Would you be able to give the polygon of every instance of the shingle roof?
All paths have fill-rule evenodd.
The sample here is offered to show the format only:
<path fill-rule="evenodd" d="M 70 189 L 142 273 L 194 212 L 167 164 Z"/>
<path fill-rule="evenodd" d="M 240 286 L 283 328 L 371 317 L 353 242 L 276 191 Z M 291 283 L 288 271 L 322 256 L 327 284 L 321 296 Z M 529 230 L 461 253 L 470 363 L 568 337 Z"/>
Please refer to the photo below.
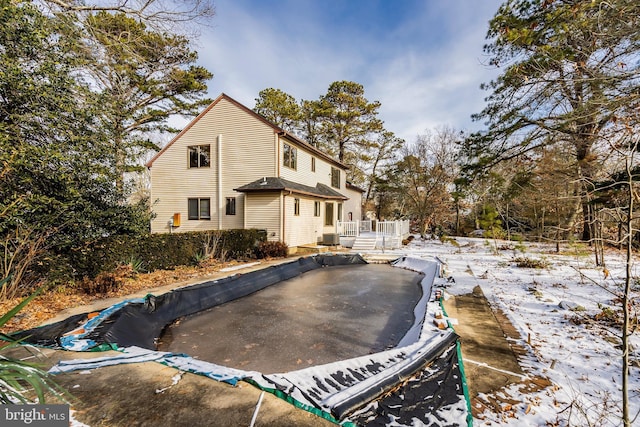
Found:
<path fill-rule="evenodd" d="M 346 183 L 346 187 L 359 192 L 364 193 L 367 191 L 355 185 L 348 181 Z"/>
<path fill-rule="evenodd" d="M 248 193 L 253 192 L 278 191 L 290 191 L 294 193 L 313 196 L 325 199 L 347 200 L 348 198 L 337 191 L 326 185 L 319 183 L 314 187 L 293 182 L 282 178 L 274 177 L 265 177 L 235 189 L 235 191 Z"/>

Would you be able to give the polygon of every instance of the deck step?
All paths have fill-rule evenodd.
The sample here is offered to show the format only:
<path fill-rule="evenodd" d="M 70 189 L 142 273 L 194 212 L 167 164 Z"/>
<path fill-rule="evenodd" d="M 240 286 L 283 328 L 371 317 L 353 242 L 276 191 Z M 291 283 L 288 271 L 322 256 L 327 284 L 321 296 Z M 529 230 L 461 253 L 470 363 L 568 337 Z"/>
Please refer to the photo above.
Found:
<path fill-rule="evenodd" d="M 374 236 L 358 236 L 353 244 L 352 249 L 357 251 L 362 250 L 374 250 L 376 247 L 377 238 Z"/>

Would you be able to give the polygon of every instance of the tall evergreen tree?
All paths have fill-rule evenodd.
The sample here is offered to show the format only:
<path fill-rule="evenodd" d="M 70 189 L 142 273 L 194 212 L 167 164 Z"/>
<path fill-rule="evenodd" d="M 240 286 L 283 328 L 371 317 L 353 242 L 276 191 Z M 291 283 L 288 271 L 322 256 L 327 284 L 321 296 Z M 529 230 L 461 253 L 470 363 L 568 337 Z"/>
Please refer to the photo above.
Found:
<path fill-rule="evenodd" d="M 283 129 L 294 133 L 312 145 L 323 150 L 349 166 L 347 180 L 360 185 L 368 185 L 371 193 L 371 182 L 378 168 L 393 157 L 393 153 L 401 146 L 402 141 L 391 132 L 384 129 L 382 120 L 378 119 L 378 110 L 381 104 L 377 101 L 369 102 L 364 95 L 364 87 L 358 83 L 346 81 L 337 81 L 330 85 L 326 94 L 315 100 L 302 100 L 298 102 L 290 95 L 278 89 L 268 88 L 259 93 L 254 110 Z"/>
<path fill-rule="evenodd" d="M 579 0 L 554 1 L 542 0 L 508 0 L 500 8 L 490 24 L 485 52 L 491 56 L 491 64 L 505 69 L 500 77 L 484 87 L 492 92 L 487 99 L 487 107 L 474 119 L 487 121 L 488 130 L 471 136 L 464 144 L 465 154 L 474 161 L 467 169 L 476 172 L 485 170 L 498 162 L 534 152 L 538 148 L 561 142 L 572 146 L 577 174 L 574 178 L 582 183 L 583 239 L 590 240 L 588 194 L 599 167 L 599 145 L 608 138 L 613 121 L 639 105 L 638 88 L 640 81 L 640 64 L 637 60 L 640 42 L 637 29 L 640 24 L 640 4 L 634 0 L 591 1 Z"/>
<path fill-rule="evenodd" d="M 190 49 L 190 42 L 186 37 L 149 30 L 144 23 L 120 13 L 99 12 L 88 17 L 84 26 L 91 36 L 87 41 L 90 48 L 87 65 L 89 73 L 96 84 L 102 108 L 99 117 L 110 134 L 112 144 L 114 164 L 118 172 L 118 181 L 122 187 L 122 174 L 139 168 L 140 157 L 148 151 L 160 149 L 149 136 L 151 131 L 175 131 L 167 125 L 167 120 L 174 115 L 195 116 L 203 106 L 212 101 L 204 97 L 207 87 L 206 83 L 213 75 L 203 67 L 195 65 L 197 54 Z"/>
<path fill-rule="evenodd" d="M 90 85 L 81 79 L 82 60 L 77 54 L 81 49 L 81 35 L 67 17 L 46 15 L 27 1 L 0 0 L 0 250 L 3 254 L 0 274 L 12 276 L 12 287 L 27 275 L 34 260 L 48 250 L 58 253 L 81 246 L 88 241 L 110 233 L 146 229 L 146 220 L 136 221 L 135 207 L 122 205 L 113 185 L 115 177 L 108 150 L 108 136 L 95 119 L 100 106 L 90 95 Z"/>
<path fill-rule="evenodd" d="M 254 111 L 263 116 L 268 120 L 287 131 L 295 133 L 298 128 L 301 121 L 301 109 L 294 97 L 286 93 L 279 89 L 267 88 L 259 92 L 259 97 L 255 99 Z"/>
<path fill-rule="evenodd" d="M 359 154 L 365 152 L 370 148 L 373 136 L 383 130 L 383 123 L 377 116 L 381 103 L 377 101 L 370 102 L 364 95 L 364 87 L 360 84 L 348 81 L 337 81 L 330 85 L 326 94 L 320 97 L 317 107 L 323 148 L 334 155 L 341 161 L 346 161 L 349 153 Z"/>

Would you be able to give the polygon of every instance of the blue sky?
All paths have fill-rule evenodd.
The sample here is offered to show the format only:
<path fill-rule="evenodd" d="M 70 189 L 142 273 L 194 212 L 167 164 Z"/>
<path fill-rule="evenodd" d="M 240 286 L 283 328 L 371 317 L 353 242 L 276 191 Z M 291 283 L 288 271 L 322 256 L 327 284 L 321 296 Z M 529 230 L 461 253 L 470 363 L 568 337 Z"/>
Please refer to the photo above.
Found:
<path fill-rule="evenodd" d="M 461 130 L 478 130 L 481 124 L 471 122 L 470 115 L 483 109 L 486 93 L 478 87 L 497 76 L 497 70 L 491 68 L 482 50 L 489 22 L 502 2 L 497 0 L 262 0 L 215 0 L 215 14 L 209 27 L 204 29 L 196 46 L 200 63 L 215 74 L 209 85 L 209 95 L 214 98 L 223 92 L 251 108 L 261 90 L 270 87 L 281 89 L 297 99 L 318 99 L 334 81 L 347 80 L 363 84 L 367 99 L 381 101 L 380 117 L 388 130 L 409 141 L 426 130 L 445 125 Z"/>

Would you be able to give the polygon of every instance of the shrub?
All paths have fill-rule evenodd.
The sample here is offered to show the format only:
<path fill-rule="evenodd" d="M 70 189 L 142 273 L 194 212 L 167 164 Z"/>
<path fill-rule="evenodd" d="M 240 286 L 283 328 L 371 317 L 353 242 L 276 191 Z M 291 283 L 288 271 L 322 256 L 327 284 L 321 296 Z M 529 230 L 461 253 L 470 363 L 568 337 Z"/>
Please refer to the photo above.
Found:
<path fill-rule="evenodd" d="M 515 257 L 514 261 L 517 267 L 522 268 L 535 268 L 542 269 L 548 267 L 548 262 L 543 259 L 537 259 L 526 257 Z"/>
<path fill-rule="evenodd" d="M 36 394 L 39 403 L 45 403 L 48 398 L 53 397 L 64 402 L 69 395 L 52 379 L 50 374 L 37 365 L 8 356 L 0 355 L 0 405 L 15 404 L 29 404 L 33 402 L 29 395 Z M 20 303 L 7 312 L 0 316 L 0 329 L 10 320 L 25 306 L 38 295 L 41 289 L 26 298 Z M 3 334 L 3 340 L 10 342 L 2 347 L 5 351 L 20 345 L 20 343 Z M 0 287 L 6 285 L 10 279 L 0 279 Z"/>
<path fill-rule="evenodd" d="M 72 276 L 67 279 L 76 279 L 81 277 L 96 278 L 102 272 L 114 271 L 126 259 L 132 268 L 140 270 L 143 266 L 148 271 L 163 269 L 172 269 L 179 266 L 192 265 L 205 257 L 221 259 L 252 257 L 259 242 L 267 240 L 265 230 L 250 229 L 248 230 L 233 230 L 175 233 L 168 234 L 128 235 L 111 236 L 81 250 L 68 254 L 64 261 L 70 266 L 65 270 Z M 57 261 L 62 264 L 62 258 L 58 256 Z"/>
<path fill-rule="evenodd" d="M 460 246 L 456 239 L 446 235 L 447 234 L 442 234 L 439 238 L 440 241 L 444 244 L 448 243 L 454 246 L 455 247 L 459 248 Z"/>
<path fill-rule="evenodd" d="M 409 244 L 414 240 L 415 240 L 415 236 L 412 234 L 410 234 L 407 238 L 402 240 L 402 245 L 406 245 L 405 246 Z"/>
<path fill-rule="evenodd" d="M 145 272 L 144 265 L 144 261 L 138 257 L 132 256 L 123 264 L 130 266 L 133 273 L 141 273 Z"/>
<path fill-rule="evenodd" d="M 288 253 L 288 246 L 284 242 L 276 241 L 263 241 L 258 243 L 257 247 L 255 249 L 255 253 L 256 257 L 260 259 L 265 258 L 277 258 L 286 257 Z"/>

